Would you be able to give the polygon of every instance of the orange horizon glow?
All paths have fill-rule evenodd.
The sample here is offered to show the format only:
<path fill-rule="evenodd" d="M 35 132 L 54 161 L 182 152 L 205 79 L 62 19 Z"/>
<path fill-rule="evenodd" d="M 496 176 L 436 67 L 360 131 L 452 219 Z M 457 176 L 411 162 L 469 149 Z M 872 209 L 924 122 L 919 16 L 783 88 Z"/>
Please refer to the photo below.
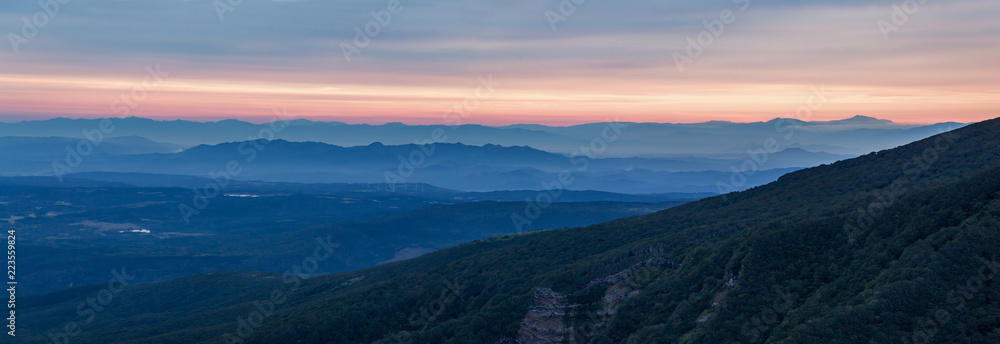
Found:
<path fill-rule="evenodd" d="M 560 126 L 616 120 L 628 122 L 695 123 L 710 121 L 752 122 L 765 121 L 778 117 L 798 118 L 794 111 L 807 103 L 814 88 L 822 87 L 829 100 L 805 119 L 815 121 L 836 120 L 861 115 L 889 120 L 901 124 L 927 124 L 943 122 L 976 122 L 1000 116 L 995 110 L 997 94 L 963 91 L 926 91 L 895 87 L 728 84 L 687 85 L 683 86 L 658 85 L 637 81 L 610 94 L 598 87 L 554 90 L 535 80 L 504 80 L 494 77 L 501 84 L 491 96 L 482 99 L 463 124 L 502 125 L 530 123 Z M 446 111 L 468 99 L 474 99 L 475 78 L 464 87 L 448 86 L 337 85 L 308 83 L 269 84 L 236 80 L 204 80 L 169 78 L 145 91 L 146 95 L 135 109 L 111 108 L 114 101 L 130 97 L 130 91 L 141 84 L 141 78 L 123 79 L 34 75 L 2 75 L 0 81 L 0 100 L 7 115 L 18 114 L 20 119 L 125 117 L 132 116 L 164 120 L 180 119 L 206 121 L 238 119 L 257 123 L 271 121 L 273 109 L 287 108 L 289 117 L 357 124 L 382 124 L 392 122 L 411 124 L 447 124 L 443 117 Z"/>

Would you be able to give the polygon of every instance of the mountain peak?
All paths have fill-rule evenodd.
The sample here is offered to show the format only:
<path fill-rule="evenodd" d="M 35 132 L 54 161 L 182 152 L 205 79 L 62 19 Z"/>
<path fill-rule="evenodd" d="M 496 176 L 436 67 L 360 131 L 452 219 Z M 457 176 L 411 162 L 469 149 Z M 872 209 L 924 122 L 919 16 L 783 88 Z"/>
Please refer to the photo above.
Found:
<path fill-rule="evenodd" d="M 856 116 L 849 118 L 841 120 L 831 121 L 832 122 L 839 123 L 862 124 L 890 124 L 894 123 L 890 120 L 885 120 L 867 116 L 861 115 L 856 115 Z"/>

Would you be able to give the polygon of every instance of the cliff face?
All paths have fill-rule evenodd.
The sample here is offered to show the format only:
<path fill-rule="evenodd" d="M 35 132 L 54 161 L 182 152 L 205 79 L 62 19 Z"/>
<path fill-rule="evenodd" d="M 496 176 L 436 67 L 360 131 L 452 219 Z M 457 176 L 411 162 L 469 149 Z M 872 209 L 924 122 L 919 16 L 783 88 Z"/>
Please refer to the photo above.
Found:
<path fill-rule="evenodd" d="M 494 344 L 551 344 L 582 341 L 592 336 L 596 329 L 605 323 L 623 301 L 641 292 L 634 283 L 630 283 L 630 278 L 639 273 L 656 273 L 648 268 L 673 265 L 668 259 L 655 258 L 641 262 L 607 277 L 590 281 L 584 289 L 566 295 L 560 294 L 548 288 L 539 288 L 534 292 L 532 304 L 525 316 L 516 338 L 503 337 Z M 600 288 L 605 289 L 599 302 L 587 304 L 569 302 L 573 298 L 589 294 Z"/>
<path fill-rule="evenodd" d="M 572 331 L 565 324 L 564 318 L 574 305 L 567 304 L 567 296 L 556 293 L 548 288 L 542 288 L 535 291 L 533 298 L 533 304 L 526 314 L 514 343 L 523 344 L 544 344 L 561 342 Z"/>

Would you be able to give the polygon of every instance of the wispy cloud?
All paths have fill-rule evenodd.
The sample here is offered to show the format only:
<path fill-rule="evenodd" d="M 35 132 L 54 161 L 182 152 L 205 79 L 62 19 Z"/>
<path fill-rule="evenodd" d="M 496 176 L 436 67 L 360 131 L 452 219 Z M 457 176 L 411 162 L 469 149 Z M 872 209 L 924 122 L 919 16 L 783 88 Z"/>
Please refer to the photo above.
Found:
<path fill-rule="evenodd" d="M 800 2 L 755 0 L 684 73 L 678 73 L 670 54 L 685 48 L 686 38 L 704 29 L 704 23 L 734 4 L 729 1 L 586 1 L 554 32 L 544 14 L 562 1 L 400 1 L 404 9 L 350 64 L 345 61 L 339 45 L 354 38 L 354 28 L 372 20 L 371 12 L 387 7 L 388 0 L 300 1 L 245 1 L 220 20 L 211 0 L 167 0 L 137 1 L 71 0 L 15 54 L 6 41 L 0 43 L 0 116 L 23 118 L 30 116 L 110 116 L 106 105 L 145 65 L 160 64 L 173 71 L 172 79 L 136 115 L 203 118 L 267 116 L 274 103 L 295 102 L 305 116 L 360 122 L 408 121 L 439 122 L 441 106 L 462 97 L 471 75 L 493 74 L 506 80 L 505 88 L 477 118 L 482 123 L 496 124 L 526 121 L 556 123 L 603 121 L 611 113 L 633 121 L 759 120 L 782 115 L 796 104 L 808 85 L 826 84 L 837 96 L 817 119 L 865 114 L 907 122 L 927 122 L 945 119 L 972 121 L 996 116 L 1000 24 L 995 19 L 1000 3 L 988 0 L 928 2 L 886 41 L 876 22 L 893 15 L 892 1 L 838 1 Z M 25 19 L 42 10 L 36 1 L 0 3 L 0 33 L 20 34 Z"/>

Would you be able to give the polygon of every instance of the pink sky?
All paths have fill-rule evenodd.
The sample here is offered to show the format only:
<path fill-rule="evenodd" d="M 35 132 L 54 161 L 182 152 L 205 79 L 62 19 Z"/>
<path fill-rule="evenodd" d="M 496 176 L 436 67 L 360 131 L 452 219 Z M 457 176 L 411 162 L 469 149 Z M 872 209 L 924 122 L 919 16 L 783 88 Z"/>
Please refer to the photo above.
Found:
<path fill-rule="evenodd" d="M 1000 116 L 999 26 L 992 16 L 1000 7 L 996 1 L 969 1 L 926 5 L 886 40 L 877 23 L 893 15 L 891 6 L 857 5 L 786 6 L 762 4 L 737 14 L 738 19 L 680 73 L 672 57 L 686 48 L 687 40 L 705 29 L 701 22 L 715 18 L 718 8 L 693 6 L 683 12 L 659 3 L 637 2 L 635 9 L 596 4 L 583 9 L 557 31 L 550 31 L 543 15 L 544 5 L 463 13 L 475 25 L 459 29 L 434 26 L 435 5 L 414 5 L 348 64 L 338 45 L 353 38 L 351 28 L 368 20 L 364 7 L 332 23 L 329 18 L 302 16 L 319 10 L 307 6 L 339 6 L 320 2 L 281 2 L 243 9 L 221 23 L 210 11 L 194 17 L 185 11 L 202 10 L 190 3 L 138 3 L 129 8 L 108 3 L 105 12 L 75 14 L 70 6 L 18 52 L 0 51 L 0 121 L 33 119 L 124 116 L 111 105 L 143 82 L 146 67 L 159 65 L 169 76 L 149 87 L 143 100 L 128 115 L 162 119 L 216 120 L 234 118 L 257 122 L 269 121 L 272 109 L 286 107 L 292 117 L 352 123 L 442 124 L 444 112 L 475 94 L 478 78 L 491 75 L 500 85 L 471 112 L 465 123 L 496 125 L 523 123 L 566 125 L 618 119 L 633 122 L 765 121 L 776 117 L 794 117 L 795 111 L 807 102 L 813 88 L 823 87 L 830 100 L 812 114 L 811 120 L 829 120 L 864 115 L 901 123 L 974 122 Z M 283 33 L 254 19 L 264 15 L 288 15 L 291 33 Z M 35 10 L 26 4 L 21 12 L 11 11 L 0 15 L 14 33 L 21 17 Z M 172 6 L 163 15 L 145 17 L 142 6 Z M 128 16 L 122 21 L 103 21 L 93 15 Z"/>
<path fill-rule="evenodd" d="M 796 117 L 795 110 L 806 104 L 814 87 L 822 87 L 829 101 L 812 114 L 811 120 L 831 120 L 863 115 L 892 120 L 899 123 L 972 122 L 998 117 L 995 93 L 957 90 L 942 91 L 892 87 L 867 87 L 832 85 L 709 84 L 680 86 L 661 85 L 647 80 L 637 80 L 616 86 L 613 93 L 602 87 L 586 87 L 602 80 L 580 81 L 581 86 L 551 86 L 531 78 L 500 79 L 494 75 L 494 81 L 503 83 L 490 97 L 482 99 L 465 122 L 489 125 L 524 123 L 562 125 L 604 121 L 617 118 L 622 121 L 687 123 L 720 120 L 739 122 L 765 121 L 777 117 Z M 205 81 L 172 77 L 150 88 L 138 106 L 126 113 L 127 105 L 120 103 L 113 109 L 113 101 L 130 97 L 129 81 L 141 85 L 141 76 L 134 81 L 87 77 L 69 79 L 61 76 L 14 77 L 0 76 L 1 83 L 18 87 L 0 87 L 0 100 L 7 114 L 24 114 L 15 119 L 39 119 L 55 117 L 88 118 L 126 115 L 164 119 L 214 120 L 236 118 L 257 122 L 270 121 L 272 109 L 286 107 L 292 117 L 319 120 L 377 124 L 392 122 L 412 124 L 446 124 L 443 113 L 475 94 L 475 78 L 464 88 L 433 85 L 424 86 L 340 85 L 300 83 L 276 85 L 246 80 Z"/>

